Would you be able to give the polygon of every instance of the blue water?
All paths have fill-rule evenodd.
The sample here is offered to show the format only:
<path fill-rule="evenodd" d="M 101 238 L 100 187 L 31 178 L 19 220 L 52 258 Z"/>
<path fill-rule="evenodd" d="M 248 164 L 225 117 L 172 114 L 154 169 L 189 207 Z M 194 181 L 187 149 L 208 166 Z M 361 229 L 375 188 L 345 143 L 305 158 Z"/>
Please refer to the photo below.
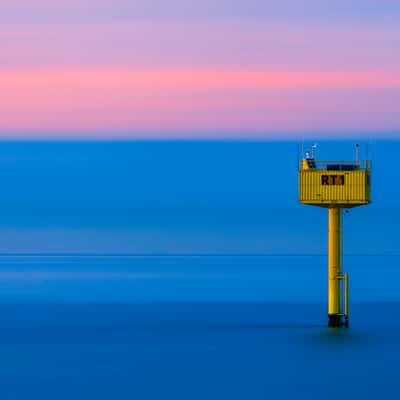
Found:
<path fill-rule="evenodd" d="M 213 254 L 217 253 L 242 254 L 320 254 L 326 252 L 326 210 L 307 206 L 299 206 L 297 200 L 297 142 L 175 142 L 2 142 L 0 148 L 0 253 L 66 253 L 88 253 Z M 372 184 L 373 205 L 354 209 L 344 217 L 346 252 L 353 254 L 399 254 L 397 232 L 400 225 L 398 155 L 400 151 L 400 141 L 373 143 L 368 149 L 373 161 Z M 316 151 L 319 158 L 354 158 L 354 142 L 326 143 L 322 142 Z M 366 157 L 363 144 L 359 157 Z"/>
<path fill-rule="evenodd" d="M 398 289 L 400 257 L 345 257 L 345 265 L 351 276 L 351 327 L 347 329 L 330 329 L 326 327 L 326 257 L 304 257 L 194 256 L 190 257 L 74 256 L 2 256 L 1 261 L 0 286 L 0 390 L 4 399 L 137 398 L 205 399 L 326 398 L 374 398 L 378 396 L 396 398 L 400 357 L 400 297 Z"/>
<path fill-rule="evenodd" d="M 296 142 L 176 142 L 1 142 L 0 156 L 0 399 L 258 399 L 281 398 L 286 399 L 397 398 L 400 355 L 400 283 L 398 232 L 400 223 L 398 158 L 400 142 L 376 142 L 368 149 L 373 161 L 373 204 L 344 214 L 344 269 L 350 273 L 350 329 L 327 329 L 326 210 L 297 205 Z M 319 158 L 354 158 L 352 142 L 322 143 L 318 149 Z"/>

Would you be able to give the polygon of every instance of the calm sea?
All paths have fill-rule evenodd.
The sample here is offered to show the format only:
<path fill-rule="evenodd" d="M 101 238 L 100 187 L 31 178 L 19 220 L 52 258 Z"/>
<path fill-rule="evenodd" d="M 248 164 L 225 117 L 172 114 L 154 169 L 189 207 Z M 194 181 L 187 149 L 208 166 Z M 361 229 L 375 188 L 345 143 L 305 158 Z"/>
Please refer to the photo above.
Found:
<path fill-rule="evenodd" d="M 51 255 L 45 256 L 4 256 L 0 258 L 0 391 L 2 399 L 90 399 L 161 399 L 199 399 L 338 398 L 397 398 L 400 355 L 400 330 L 399 257 L 345 257 L 346 269 L 351 275 L 351 327 L 347 329 L 327 329 L 326 324 L 326 259 L 321 256 L 139 256 L 117 255 L 107 256 Z"/>
<path fill-rule="evenodd" d="M 1 142 L 0 155 L 0 400 L 17 399 L 186 399 L 270 399 L 397 398 L 400 369 L 400 283 L 398 232 L 400 221 L 398 170 L 399 142 L 376 142 L 367 150 L 373 160 L 372 187 L 373 204 L 344 214 L 344 270 L 350 273 L 351 328 L 338 330 L 326 328 L 327 269 L 326 265 L 327 217 L 325 209 L 297 205 L 297 142 L 154 142 Z M 316 149 L 320 159 L 354 158 L 354 142 L 324 143 Z M 361 145 L 360 157 L 366 157 L 366 148 Z"/>

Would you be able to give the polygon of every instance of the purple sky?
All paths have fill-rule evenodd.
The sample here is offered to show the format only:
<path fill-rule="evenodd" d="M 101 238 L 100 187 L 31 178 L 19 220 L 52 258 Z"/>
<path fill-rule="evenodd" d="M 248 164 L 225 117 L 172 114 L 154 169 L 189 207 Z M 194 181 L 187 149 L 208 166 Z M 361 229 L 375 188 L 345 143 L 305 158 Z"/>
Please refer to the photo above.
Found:
<path fill-rule="evenodd" d="M 223 1 L 129 0 L 2 0 L 0 7 L 0 135 L 7 138 L 42 137 L 106 138 L 129 137 L 135 138 L 214 137 L 264 138 L 297 137 L 301 135 L 369 135 L 384 137 L 399 136 L 400 129 L 400 1 L 338 0 Z"/>

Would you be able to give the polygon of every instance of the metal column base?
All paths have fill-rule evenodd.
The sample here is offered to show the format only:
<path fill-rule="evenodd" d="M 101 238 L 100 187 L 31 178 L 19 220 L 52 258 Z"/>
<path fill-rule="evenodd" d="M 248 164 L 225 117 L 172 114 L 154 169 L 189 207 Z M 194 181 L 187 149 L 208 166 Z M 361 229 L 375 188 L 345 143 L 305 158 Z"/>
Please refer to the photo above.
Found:
<path fill-rule="evenodd" d="M 344 319 L 343 320 L 343 315 L 337 314 L 331 314 L 329 315 L 328 316 L 328 326 L 331 327 L 339 327 L 343 326 L 347 327 L 349 326 L 349 322 L 348 317 L 344 317 Z"/>

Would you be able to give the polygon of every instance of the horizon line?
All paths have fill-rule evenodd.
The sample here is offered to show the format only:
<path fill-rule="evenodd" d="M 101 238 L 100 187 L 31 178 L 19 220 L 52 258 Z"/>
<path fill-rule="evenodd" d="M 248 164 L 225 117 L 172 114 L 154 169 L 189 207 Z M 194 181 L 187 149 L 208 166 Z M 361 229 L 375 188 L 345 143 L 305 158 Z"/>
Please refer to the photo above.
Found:
<path fill-rule="evenodd" d="M 5 252 L 0 254 L 0 258 L 5 257 L 82 257 L 86 258 L 95 257 L 102 257 L 106 258 L 119 257 L 129 258 L 150 257 L 148 258 L 167 257 L 216 257 L 327 257 L 329 253 L 113 253 L 75 252 L 11 252 L 9 253 Z M 373 254 L 363 253 L 351 253 L 342 255 L 345 257 L 400 257 L 400 253 L 377 253 Z"/>
<path fill-rule="evenodd" d="M 176 135 L 167 136 L 164 134 L 157 135 L 153 134 L 146 135 L 142 134 L 102 134 L 95 136 L 95 134 L 74 134 L 70 136 L 63 134 L 57 136 L 53 135 L 18 134 L 4 135 L 0 132 L 0 142 L 86 142 L 187 142 L 291 142 L 296 141 L 300 142 L 317 140 L 321 142 L 338 141 L 345 141 L 347 142 L 356 140 L 361 141 L 400 141 L 400 129 L 397 131 L 386 131 L 376 135 L 370 134 L 370 132 L 349 132 L 345 131 L 338 133 L 325 134 L 317 133 L 315 136 L 309 133 L 299 132 L 286 132 L 288 133 L 277 132 L 283 136 L 270 136 L 255 133 L 248 136 L 242 136 L 217 133 L 214 135 L 210 133 L 198 133 L 194 134 L 190 137 L 182 135 Z M 368 134 L 368 136 L 363 138 L 362 136 Z"/>

